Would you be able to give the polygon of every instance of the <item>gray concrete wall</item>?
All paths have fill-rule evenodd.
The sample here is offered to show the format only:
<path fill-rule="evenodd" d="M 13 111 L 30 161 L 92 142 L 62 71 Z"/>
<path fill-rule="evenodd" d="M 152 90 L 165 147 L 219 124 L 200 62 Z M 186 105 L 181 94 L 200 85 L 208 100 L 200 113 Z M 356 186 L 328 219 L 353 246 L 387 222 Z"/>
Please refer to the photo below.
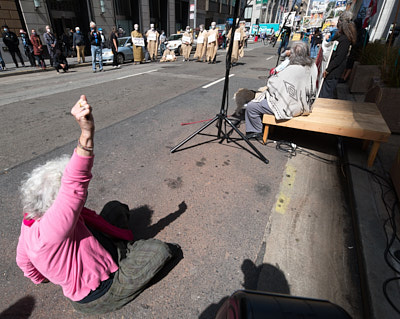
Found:
<path fill-rule="evenodd" d="M 168 12 L 169 10 L 168 17 L 168 30 L 166 30 L 167 34 L 168 35 L 172 34 L 176 32 L 175 27 L 175 0 L 169 0 L 168 7 Z"/>
<path fill-rule="evenodd" d="M 41 6 L 35 9 L 33 0 L 21 0 L 20 3 L 22 14 L 25 21 L 28 33 L 30 34 L 33 28 L 37 30 L 38 34 L 42 34 L 46 32 L 45 26 L 50 24 L 50 19 L 48 13 L 48 9 L 45 1 L 41 1 Z"/>
<path fill-rule="evenodd" d="M 96 22 L 97 26 L 102 28 L 105 30 L 107 35 L 111 30 L 111 29 L 115 24 L 115 20 L 113 2 L 112 0 L 104 0 L 104 5 L 105 3 L 104 9 L 105 13 L 101 12 L 100 1 L 98 0 L 94 0 L 96 1 L 91 1 L 93 16 L 93 20 Z"/>
<path fill-rule="evenodd" d="M 142 23 L 141 29 L 143 33 L 146 33 L 148 29 L 149 31 L 150 25 L 150 11 L 149 0 L 142 0 L 141 5 L 141 15 L 142 19 L 141 23 Z"/>

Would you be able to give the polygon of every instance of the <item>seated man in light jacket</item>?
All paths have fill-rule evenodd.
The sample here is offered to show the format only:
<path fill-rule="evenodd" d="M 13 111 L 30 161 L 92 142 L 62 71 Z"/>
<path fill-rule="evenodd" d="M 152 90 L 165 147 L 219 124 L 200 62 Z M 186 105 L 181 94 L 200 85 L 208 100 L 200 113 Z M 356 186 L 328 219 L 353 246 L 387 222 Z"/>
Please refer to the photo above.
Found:
<path fill-rule="evenodd" d="M 312 105 L 316 98 L 317 91 L 316 82 L 318 73 L 317 68 L 310 56 L 309 48 L 304 42 L 296 42 L 291 48 L 289 65 L 282 71 L 270 77 L 267 83 L 267 88 L 256 96 L 252 101 L 248 103 L 245 111 L 246 135 L 249 138 L 258 138 L 262 136 L 262 114 L 274 114 L 277 120 L 290 119 L 293 117 L 301 115 L 308 115 L 312 110 Z"/>

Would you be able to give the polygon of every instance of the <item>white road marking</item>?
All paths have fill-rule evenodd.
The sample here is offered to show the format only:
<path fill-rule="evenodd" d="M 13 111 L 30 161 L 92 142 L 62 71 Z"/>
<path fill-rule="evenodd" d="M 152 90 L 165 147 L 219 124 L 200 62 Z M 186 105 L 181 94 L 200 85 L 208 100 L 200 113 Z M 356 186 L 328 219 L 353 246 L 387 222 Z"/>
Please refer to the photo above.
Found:
<path fill-rule="evenodd" d="M 117 78 L 118 80 L 123 79 L 130 77 L 132 77 L 148 73 L 151 73 L 159 70 L 155 69 L 153 70 L 147 71 L 134 74 L 132 74 L 125 76 Z"/>
<path fill-rule="evenodd" d="M 219 79 L 204 86 L 202 88 L 206 89 L 207 88 L 211 87 L 211 86 L 220 82 L 224 80 L 225 78 L 226 77 Z M 233 75 L 235 74 L 231 74 L 231 75 L 228 76 L 230 77 L 235 76 Z"/>
<path fill-rule="evenodd" d="M 269 56 L 271 57 L 266 58 L 267 61 L 273 58 L 273 56 Z"/>

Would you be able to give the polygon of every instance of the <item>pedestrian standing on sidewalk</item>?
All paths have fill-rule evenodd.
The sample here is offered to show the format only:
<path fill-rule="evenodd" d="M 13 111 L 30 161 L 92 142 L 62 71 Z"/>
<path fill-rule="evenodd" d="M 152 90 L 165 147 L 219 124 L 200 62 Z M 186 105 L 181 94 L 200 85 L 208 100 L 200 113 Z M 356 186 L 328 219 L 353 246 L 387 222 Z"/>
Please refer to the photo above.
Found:
<path fill-rule="evenodd" d="M 144 59 L 143 48 L 145 44 L 144 45 L 144 40 L 143 36 L 139 30 L 139 25 L 135 23 L 134 28 L 134 29 L 131 33 L 134 62 L 135 65 L 142 63 Z"/>
<path fill-rule="evenodd" d="M 34 56 L 33 51 L 33 46 L 31 42 L 27 33 L 22 29 L 20 29 L 20 34 L 24 48 L 25 55 L 28 57 L 31 67 L 35 67 L 36 65 Z"/>
<path fill-rule="evenodd" d="M 162 56 L 166 48 L 166 44 L 165 43 L 167 39 L 167 38 L 164 31 L 162 29 L 161 34 L 159 38 L 160 54 Z"/>
<path fill-rule="evenodd" d="M 63 293 L 70 301 L 75 310 L 89 314 L 104 314 L 121 308 L 139 295 L 150 281 L 174 255 L 182 255 L 178 245 L 168 244 L 156 239 L 140 240 L 133 241 L 133 233 L 128 229 L 121 229 L 128 224 L 129 207 L 117 201 L 107 203 L 99 215 L 84 206 L 88 195 L 88 188 L 92 175 L 91 171 L 94 160 L 93 150 L 95 129 L 92 109 L 83 94 L 78 102 L 72 108 L 71 112 L 80 127 L 81 135 L 70 159 L 66 156 L 52 160 L 34 169 L 22 183 L 21 192 L 24 216 L 21 225 L 16 260 L 18 265 L 25 275 L 35 284 L 51 283 L 61 286 Z M 111 220 L 124 220 L 124 225 L 113 225 Z"/>
<path fill-rule="evenodd" d="M 183 58 L 184 58 L 183 61 L 189 61 L 191 51 L 192 47 L 193 37 L 190 31 L 190 27 L 188 25 L 182 37 L 182 44 L 181 46 Z"/>
<path fill-rule="evenodd" d="M 150 28 L 146 33 L 147 45 L 147 49 L 149 53 L 151 61 L 156 61 L 157 59 L 158 49 L 159 33 L 155 30 L 154 25 L 155 24 L 150 24 Z"/>
<path fill-rule="evenodd" d="M 61 48 L 65 57 L 68 57 L 71 49 L 71 44 L 69 38 L 69 30 L 68 27 L 62 35 L 61 37 L 62 47 L 63 48 Z"/>
<path fill-rule="evenodd" d="M 319 29 L 320 28 L 317 28 L 314 35 L 313 36 L 311 42 L 311 47 L 310 49 L 311 53 L 311 58 L 315 59 L 317 56 L 322 43 L 322 35 Z"/>
<path fill-rule="evenodd" d="M 2 57 L 1 50 L 0 48 L 0 60 L 1 68 L 3 71 L 6 70 L 6 66 L 4 61 Z"/>
<path fill-rule="evenodd" d="M 112 26 L 112 31 L 111 31 L 109 39 L 110 41 L 110 47 L 112 51 L 113 55 L 113 68 L 120 68 L 120 66 L 118 63 L 118 34 L 116 26 L 114 26 L 113 28 Z"/>
<path fill-rule="evenodd" d="M 211 28 L 207 33 L 207 51 L 206 56 L 207 54 L 206 60 L 209 64 L 214 63 L 216 63 L 216 58 L 218 47 L 218 31 L 216 28 L 216 22 L 212 22 L 211 24 Z"/>
<path fill-rule="evenodd" d="M 7 46 L 8 50 L 12 57 L 14 63 L 15 63 L 17 69 L 18 67 L 18 63 L 16 59 L 15 54 L 17 54 L 17 55 L 20 60 L 23 67 L 25 67 L 25 66 L 21 53 L 19 49 L 19 40 L 16 34 L 10 31 L 7 25 L 3 25 L 2 27 L 4 32 L 3 35 L 3 43 Z"/>
<path fill-rule="evenodd" d="M 282 49 L 285 51 L 287 50 L 287 47 L 289 43 L 291 32 L 291 28 L 286 26 L 285 26 L 281 32 L 281 41 L 280 45 L 278 49 L 278 54 L 280 57 Z"/>
<path fill-rule="evenodd" d="M 55 55 L 57 47 L 57 39 L 55 35 L 51 32 L 51 30 L 50 26 L 47 25 L 46 28 L 46 33 L 43 35 L 44 41 L 47 46 L 48 51 L 50 58 L 50 65 L 53 66 L 54 62 Z"/>
<path fill-rule="evenodd" d="M 99 34 L 100 32 L 101 42 L 101 48 L 103 49 L 108 48 L 107 40 L 102 28 L 98 28 Z"/>
<path fill-rule="evenodd" d="M 83 35 L 81 32 L 79 27 L 76 27 L 75 29 L 76 31 L 73 36 L 73 49 L 77 48 L 76 49 L 77 53 L 77 61 L 79 65 L 81 62 L 81 58 L 83 63 L 85 62 L 85 51 L 84 53 L 85 47 L 85 40 Z"/>
<path fill-rule="evenodd" d="M 204 26 L 202 23 L 199 27 L 199 31 L 200 29 L 197 39 L 197 43 L 196 50 L 194 56 L 195 60 L 197 58 L 196 62 L 205 62 L 205 57 L 207 38 L 207 32 L 208 31 L 204 30 Z"/>
<path fill-rule="evenodd" d="M 96 25 L 94 21 L 90 22 L 90 26 L 89 41 L 91 45 L 92 65 L 93 73 L 96 73 L 96 61 L 98 61 L 99 65 L 99 72 L 102 72 L 103 70 L 102 52 L 101 45 L 101 36 L 96 27 Z"/>
<path fill-rule="evenodd" d="M 244 29 L 246 24 L 242 21 L 241 21 L 238 28 L 232 32 L 233 28 L 229 30 L 228 36 L 227 37 L 229 40 L 229 45 L 227 49 L 228 51 L 231 44 L 233 46 L 232 51 L 231 61 L 233 66 L 237 65 L 238 60 L 244 56 L 244 45 L 245 37 L 246 37 Z"/>
<path fill-rule="evenodd" d="M 37 63 L 37 67 L 38 69 L 40 65 L 43 70 L 47 67 L 46 66 L 43 56 L 43 46 L 40 38 L 35 29 L 32 29 L 30 39 L 33 46 L 33 52 L 35 59 Z"/>
<path fill-rule="evenodd" d="M 333 39 L 334 41 L 338 41 L 338 44 L 333 47 L 333 51 L 328 65 L 323 74 L 324 79 L 319 96 L 321 98 L 328 98 L 332 99 L 335 98 L 335 90 L 339 80 L 345 68 L 350 45 L 355 44 L 357 39 L 357 33 L 355 25 L 351 20 L 353 14 L 349 11 L 344 11 L 340 16 L 337 24 L 338 30 Z"/>

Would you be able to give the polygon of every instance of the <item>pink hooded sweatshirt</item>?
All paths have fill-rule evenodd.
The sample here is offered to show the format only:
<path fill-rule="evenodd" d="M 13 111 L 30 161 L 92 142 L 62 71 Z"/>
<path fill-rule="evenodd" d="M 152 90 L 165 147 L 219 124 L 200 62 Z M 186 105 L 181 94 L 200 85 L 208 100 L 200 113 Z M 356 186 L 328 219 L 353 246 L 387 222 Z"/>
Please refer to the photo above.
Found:
<path fill-rule="evenodd" d="M 26 277 L 30 278 L 36 285 L 47 279 L 53 283 L 61 286 L 65 296 L 74 301 L 81 300 L 98 287 L 101 281 L 108 279 L 110 274 L 118 270 L 118 267 L 110 255 L 101 245 L 87 228 L 85 222 L 115 237 L 127 240 L 132 240 L 134 235 L 128 230 L 120 229 L 107 223 L 103 218 L 92 211 L 83 207 L 86 200 L 88 186 L 92 176 L 91 172 L 94 156 L 88 157 L 79 156 L 75 150 L 62 177 L 61 186 L 55 202 L 39 220 L 23 220 L 18 244 L 16 261 Z"/>

